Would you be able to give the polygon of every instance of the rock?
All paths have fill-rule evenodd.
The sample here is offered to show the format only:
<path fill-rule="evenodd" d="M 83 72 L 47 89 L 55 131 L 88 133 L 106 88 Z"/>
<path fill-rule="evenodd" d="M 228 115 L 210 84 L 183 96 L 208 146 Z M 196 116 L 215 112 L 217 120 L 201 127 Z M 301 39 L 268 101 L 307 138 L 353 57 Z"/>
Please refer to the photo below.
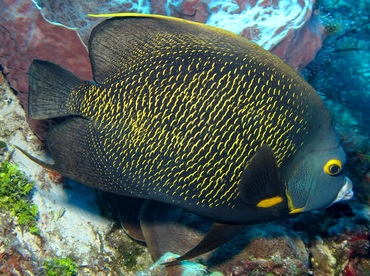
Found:
<path fill-rule="evenodd" d="M 335 258 L 332 254 L 332 252 L 327 245 L 323 243 L 323 240 L 319 237 L 317 237 L 310 249 L 311 249 L 312 259 L 311 257 L 311 262 L 315 272 L 315 274 L 320 275 L 326 275 L 331 276 L 329 275 L 334 275 L 335 269 L 336 264 L 337 262 Z"/>
<path fill-rule="evenodd" d="M 31 0 L 5 0 L 0 2 L 0 24 L 2 28 L 0 30 L 0 63 L 3 67 L 8 80 L 13 89 L 19 92 L 24 93 L 28 91 L 28 86 L 27 71 L 33 59 L 42 59 L 51 61 L 67 68 L 83 79 L 92 79 L 91 68 L 86 47 L 82 44 L 81 40 L 75 31 L 67 28 L 58 24 L 53 24 L 45 19 L 40 11 Z"/>

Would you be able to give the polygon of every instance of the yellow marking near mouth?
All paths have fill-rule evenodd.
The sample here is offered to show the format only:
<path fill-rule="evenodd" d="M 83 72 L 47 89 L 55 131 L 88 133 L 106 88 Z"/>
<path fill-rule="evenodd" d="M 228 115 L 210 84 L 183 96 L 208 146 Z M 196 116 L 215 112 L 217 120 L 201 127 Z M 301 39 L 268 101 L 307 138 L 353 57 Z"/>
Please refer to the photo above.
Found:
<path fill-rule="evenodd" d="M 293 214 L 303 212 L 304 210 L 304 208 L 297 208 L 299 209 L 295 209 L 289 212 L 289 214 Z"/>
<path fill-rule="evenodd" d="M 290 210 L 289 214 L 294 214 L 299 213 L 304 211 L 304 207 L 300 208 L 295 208 L 295 205 L 294 207 L 292 199 L 290 195 L 286 190 L 286 194 L 288 199 L 288 205 Z"/>

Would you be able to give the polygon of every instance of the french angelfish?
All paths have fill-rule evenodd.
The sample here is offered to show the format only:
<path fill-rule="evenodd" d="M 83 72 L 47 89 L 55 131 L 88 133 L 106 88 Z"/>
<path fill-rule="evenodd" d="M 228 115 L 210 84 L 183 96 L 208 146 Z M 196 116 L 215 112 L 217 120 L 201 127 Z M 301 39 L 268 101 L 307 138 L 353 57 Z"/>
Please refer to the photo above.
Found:
<path fill-rule="evenodd" d="M 260 223 L 288 217 L 292 214 L 324 208 L 338 201 L 352 198 L 352 183 L 343 173 L 346 157 L 333 126 L 330 113 L 313 88 L 279 58 L 244 38 L 220 29 L 180 19 L 162 16 L 127 14 L 106 20 L 93 29 L 88 46 L 95 81 L 81 80 L 65 69 L 48 61 L 34 60 L 29 71 L 29 116 L 34 119 L 66 118 L 63 122 L 53 127 L 46 138 L 46 145 L 55 163 L 38 162 L 64 176 L 105 191 L 127 196 L 165 202 L 210 219 L 215 222 L 205 237 L 195 248 L 171 263 L 193 257 L 217 247 L 232 237 L 244 225 Z"/>

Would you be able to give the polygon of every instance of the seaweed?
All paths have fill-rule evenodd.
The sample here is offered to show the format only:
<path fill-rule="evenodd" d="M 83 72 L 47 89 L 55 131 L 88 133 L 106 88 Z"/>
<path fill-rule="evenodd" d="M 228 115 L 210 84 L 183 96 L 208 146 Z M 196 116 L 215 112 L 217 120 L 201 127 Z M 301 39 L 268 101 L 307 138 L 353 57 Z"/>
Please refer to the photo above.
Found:
<path fill-rule="evenodd" d="M 43 266 L 45 270 L 45 274 L 48 276 L 57 276 L 61 275 L 66 276 L 70 276 L 77 275 L 76 268 L 76 266 L 74 262 L 71 258 L 49 258 L 51 259 L 46 259 L 43 265 Z"/>
<path fill-rule="evenodd" d="M 3 209 L 9 211 L 12 216 L 17 219 L 17 223 L 23 229 L 21 230 L 27 229 L 33 234 L 40 234 L 36 224 L 38 213 L 38 208 L 30 199 L 30 195 L 34 185 L 24 174 L 23 172 L 19 170 L 17 165 L 5 161 L 5 162 L 0 163 L 0 210 Z"/>

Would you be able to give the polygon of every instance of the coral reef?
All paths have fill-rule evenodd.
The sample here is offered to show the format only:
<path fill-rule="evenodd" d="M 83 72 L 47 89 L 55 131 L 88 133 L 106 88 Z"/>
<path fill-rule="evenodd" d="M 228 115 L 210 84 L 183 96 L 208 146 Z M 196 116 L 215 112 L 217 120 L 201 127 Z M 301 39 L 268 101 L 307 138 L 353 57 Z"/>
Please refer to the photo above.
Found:
<path fill-rule="evenodd" d="M 115 228 L 110 234 L 106 236 L 106 244 L 111 247 L 115 250 L 115 254 L 110 256 L 111 261 L 109 265 L 112 272 L 121 273 L 129 271 L 141 271 L 147 268 L 151 263 L 147 249 L 143 243 L 138 243 L 128 238 L 127 236 L 121 228 Z"/>
<path fill-rule="evenodd" d="M 185 276 L 189 275 L 190 276 L 202 276 L 207 275 L 207 269 L 204 265 L 197 263 L 193 262 L 185 261 L 180 264 L 172 265 L 167 267 L 161 264 L 169 261 L 174 258 L 179 257 L 179 255 L 168 252 L 161 257 L 151 266 L 147 270 L 143 271 L 138 275 L 143 276 L 148 276 L 152 275 L 161 276 L 174 275 Z"/>
<path fill-rule="evenodd" d="M 28 82 L 27 73 L 30 65 L 33 59 L 39 59 L 48 60 L 59 64 L 67 68 L 83 79 L 92 79 L 91 68 L 86 47 L 83 44 L 76 32 L 58 24 L 53 24 L 45 19 L 39 10 L 31 0 L 5 0 L 0 2 L 0 64 L 10 84 L 18 93 L 18 97 L 27 112 L 27 102 Z M 37 121 L 29 119 L 29 123 L 42 139 L 45 125 Z"/>
<path fill-rule="evenodd" d="M 3 74 L 1 72 L 0 77 L 0 85 L 1 85 L 5 82 L 5 78 Z"/>
<path fill-rule="evenodd" d="M 320 237 L 317 237 L 317 239 L 313 241 L 313 244 L 310 249 L 311 249 L 311 263 L 316 273 L 320 275 L 333 275 L 335 271 L 336 263 L 337 265 L 335 257 L 332 254 L 330 248 L 326 245 Z"/>
<path fill-rule="evenodd" d="M 30 64 L 33 59 L 42 59 L 51 61 L 59 64 L 67 68 L 83 79 L 91 79 L 91 69 L 87 51 L 76 32 L 58 24 L 54 24 L 44 19 L 42 14 L 32 1 L 12 0 L 5 0 L 0 2 L 0 23 L 1 27 L 0 32 L 0 64 L 2 65 L 8 81 L 15 90 L 20 93 L 28 91 L 28 80 L 26 74 Z"/>
<path fill-rule="evenodd" d="M 1 210 L 0 215 L 0 235 L 1 239 L 0 244 L 0 275 L 30 275 L 30 273 L 35 273 L 40 272 L 38 268 L 40 264 L 37 259 L 33 258 L 31 253 L 29 249 L 21 243 L 14 231 L 16 227 L 13 216 L 7 211 Z"/>
<path fill-rule="evenodd" d="M 192 0 L 178 1 L 165 0 L 149 1 L 122 1 L 116 0 L 97 4 L 97 1 L 62 1 L 64 0 L 45 1 L 39 0 L 38 4 L 46 18 L 52 22 L 57 22 L 69 27 L 77 28 L 78 32 L 86 44 L 88 40 L 91 30 L 96 24 L 97 20 L 86 17 L 86 14 L 93 13 L 101 13 L 124 12 L 148 13 L 175 16 L 219 27 L 242 35 L 254 41 L 258 44 L 269 50 L 282 41 L 286 40 L 297 48 L 302 49 L 299 45 L 303 36 L 299 35 L 299 39 L 291 40 L 300 32 L 300 30 L 305 24 L 312 25 L 307 28 L 312 30 L 312 36 L 321 36 L 322 32 L 320 23 L 308 22 L 311 16 L 317 17 L 312 12 L 315 1 L 311 0 L 299 1 L 295 0 L 273 1 L 256 0 L 224 1 L 211 0 L 211 1 Z M 319 28 L 314 28 L 315 23 Z M 308 48 L 304 51 L 310 51 Z M 310 43 L 317 42 L 315 40 Z"/>
<path fill-rule="evenodd" d="M 310 253 L 310 262 L 314 275 L 339 275 L 346 271 L 354 271 L 354 274 L 344 274 L 347 275 L 365 275 L 369 274 L 370 255 L 368 250 L 369 246 L 369 234 L 370 226 L 369 206 L 356 200 L 353 200 L 345 204 L 340 204 L 334 205 L 325 210 L 305 214 L 298 218 L 288 222 L 291 228 L 299 232 L 301 237 L 308 242 L 306 246 Z"/>
<path fill-rule="evenodd" d="M 260 276 L 267 275 L 292 275 L 299 276 L 308 275 L 307 267 L 296 261 L 289 258 L 284 259 L 277 257 L 272 256 L 272 257 L 267 259 L 255 258 L 252 257 L 248 260 L 241 261 L 233 266 L 228 267 L 223 275 L 233 276 L 254 275 Z"/>
<path fill-rule="evenodd" d="M 311 16 L 308 20 L 299 30 L 293 29 L 288 30 L 286 37 L 279 43 L 271 49 L 271 52 L 282 58 L 286 62 L 298 71 L 302 70 L 315 58 L 317 53 L 321 48 L 323 41 L 326 36 L 326 30 L 322 24 L 321 19 L 319 15 L 319 10 L 313 11 Z"/>
<path fill-rule="evenodd" d="M 312 61 L 321 46 L 325 31 L 318 17 L 318 11 L 313 12 L 313 6 L 316 1 L 235 1 L 211 1 L 209 5 L 212 13 L 206 23 L 232 31 L 246 37 L 279 56 L 297 70 L 303 69 L 308 63 Z"/>
<path fill-rule="evenodd" d="M 30 0 L 5 0 L 0 3 L 0 44 L 0 62 L 11 85 L 16 91 L 23 93 L 28 91 L 27 72 L 33 58 L 49 60 L 68 68 L 78 76 L 84 79 L 92 79 L 90 65 L 86 49 L 76 32 L 70 28 L 76 28 L 86 46 L 92 28 L 103 19 L 89 18 L 87 13 L 131 12 L 164 14 L 177 16 L 213 25 L 233 31 L 251 39 L 265 48 L 279 55 L 296 69 L 301 69 L 312 60 L 320 48 L 323 35 L 323 29 L 317 17 L 317 13 L 313 11 L 314 0 L 299 1 L 295 0 L 275 1 L 271 3 L 267 1 L 239 1 L 235 3 L 231 1 L 186 1 L 182 2 L 162 1 L 110 1 L 103 3 L 96 1 L 36 1 L 41 10 Z M 26 97 L 20 96 L 21 100 L 26 104 Z"/>

